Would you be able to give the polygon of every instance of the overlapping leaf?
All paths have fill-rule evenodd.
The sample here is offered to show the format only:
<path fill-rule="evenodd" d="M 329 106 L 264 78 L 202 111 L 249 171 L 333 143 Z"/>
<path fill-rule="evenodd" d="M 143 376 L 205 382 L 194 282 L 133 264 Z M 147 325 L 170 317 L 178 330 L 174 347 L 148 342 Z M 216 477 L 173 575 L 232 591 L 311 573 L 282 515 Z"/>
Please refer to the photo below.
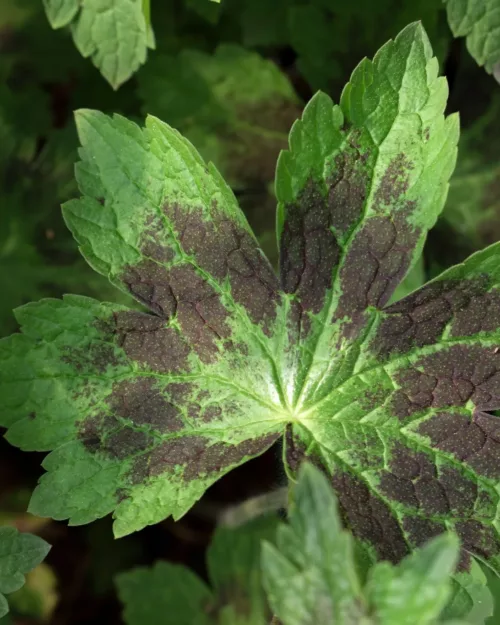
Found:
<path fill-rule="evenodd" d="M 295 500 L 289 518 L 289 525 L 283 525 L 278 529 L 277 545 L 264 544 L 262 564 L 266 591 L 271 605 L 283 625 L 309 625 L 320 623 L 382 625 L 424 625 L 436 623 L 451 592 L 450 576 L 458 558 L 459 545 L 455 536 L 446 534 L 435 539 L 395 566 L 387 562 L 378 563 L 370 569 L 366 583 L 361 579 L 352 535 L 343 529 L 335 498 L 326 478 L 314 467 L 307 465 L 301 471 L 298 484 L 294 492 Z"/>
<path fill-rule="evenodd" d="M 154 37 L 151 29 L 149 11 L 149 0 L 76 0 L 43 0 L 49 22 L 54 29 L 70 26 L 75 44 L 79 51 L 85 58 L 90 57 L 94 64 L 113 87 L 117 88 L 124 82 L 145 62 L 148 48 L 154 48 Z"/>
<path fill-rule="evenodd" d="M 500 10 L 497 0 L 445 0 L 449 25 L 455 37 L 466 37 L 467 47 L 472 56 L 480 66 L 484 66 L 488 73 L 493 73 L 496 79 L 500 80 Z"/>

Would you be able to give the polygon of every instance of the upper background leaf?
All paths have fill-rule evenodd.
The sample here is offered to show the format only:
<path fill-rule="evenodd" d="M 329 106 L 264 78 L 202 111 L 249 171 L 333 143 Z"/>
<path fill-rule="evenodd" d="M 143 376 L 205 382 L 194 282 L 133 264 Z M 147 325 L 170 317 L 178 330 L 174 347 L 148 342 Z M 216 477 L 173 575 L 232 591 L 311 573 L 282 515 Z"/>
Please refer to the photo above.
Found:
<path fill-rule="evenodd" d="M 149 1 L 137 0 L 83 0 L 43 0 L 47 15 L 53 29 L 70 26 L 76 47 L 85 58 L 89 57 L 113 88 L 117 89 L 120 85 L 129 79 L 146 60 L 148 47 L 154 47 L 154 41 L 149 20 Z"/>
<path fill-rule="evenodd" d="M 496 79 L 500 82 L 500 8 L 497 0 L 445 0 L 449 24 L 455 37 L 466 37 L 467 49 L 480 66 L 484 66 L 487 72 L 494 75 Z"/>
<path fill-rule="evenodd" d="M 178 56 L 154 55 L 139 75 L 139 93 L 143 101 L 144 111 L 155 115 L 166 121 L 184 134 L 196 147 L 204 158 L 215 163 L 233 189 L 240 189 L 266 187 L 273 178 L 279 150 L 285 148 L 289 130 L 300 111 L 299 101 L 288 79 L 275 64 L 255 53 L 235 45 L 223 44 L 211 55 L 196 50 L 184 50 Z"/>

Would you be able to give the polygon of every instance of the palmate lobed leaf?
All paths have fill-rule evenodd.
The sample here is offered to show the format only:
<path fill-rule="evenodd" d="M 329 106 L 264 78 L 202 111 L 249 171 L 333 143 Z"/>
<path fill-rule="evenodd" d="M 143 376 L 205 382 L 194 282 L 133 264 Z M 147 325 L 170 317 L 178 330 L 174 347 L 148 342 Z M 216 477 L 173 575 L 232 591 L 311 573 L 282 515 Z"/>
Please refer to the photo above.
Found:
<path fill-rule="evenodd" d="M 212 165 L 206 165 L 186 139 L 157 119 L 149 116 L 143 129 L 123 118 L 84 110 L 77 115 L 82 151 L 76 174 L 83 198 L 64 205 L 65 218 L 90 265 L 151 310 L 150 315 L 76 296 L 31 304 L 16 311 L 24 333 L 0 343 L 2 424 L 9 427 L 8 441 L 25 449 L 52 450 L 43 464 L 48 471 L 33 495 L 31 511 L 82 524 L 114 511 L 117 537 L 169 516 L 179 517 L 225 472 L 270 447 L 286 430 L 287 461 L 291 472 L 305 456 L 311 457 L 330 474 L 347 525 L 381 557 L 397 562 L 423 541 L 452 527 L 463 541 L 462 571 L 472 567 L 470 553 L 479 556 L 500 572 L 497 524 L 498 449 L 495 417 L 486 412 L 500 407 L 499 246 L 491 246 L 395 304 L 387 305 L 393 292 L 420 255 L 426 234 L 442 209 L 456 157 L 458 117 L 443 115 L 448 90 L 421 25 L 413 24 L 355 70 L 337 107 L 322 93 L 314 97 L 290 133 L 290 151 L 282 153 L 277 169 L 278 237 L 281 253 L 279 281 L 273 274 L 231 192 Z"/>

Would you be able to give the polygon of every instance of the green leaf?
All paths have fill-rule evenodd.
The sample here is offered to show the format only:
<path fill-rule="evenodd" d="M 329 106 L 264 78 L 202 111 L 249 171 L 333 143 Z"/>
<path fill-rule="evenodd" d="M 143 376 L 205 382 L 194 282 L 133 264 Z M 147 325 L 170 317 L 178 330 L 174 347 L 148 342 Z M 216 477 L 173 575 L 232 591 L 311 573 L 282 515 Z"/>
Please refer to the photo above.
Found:
<path fill-rule="evenodd" d="M 270 616 L 263 591 L 260 566 L 260 544 L 263 539 L 273 542 L 278 520 L 273 516 L 260 518 L 234 529 L 221 526 L 216 530 L 207 553 L 207 565 L 211 586 L 210 590 L 190 569 L 160 561 L 150 568 L 140 568 L 118 575 L 116 579 L 119 596 L 125 607 L 124 616 L 127 625 L 202 625 L 206 624 L 229 625 L 268 625 Z"/>
<path fill-rule="evenodd" d="M 114 511 L 117 537 L 172 515 L 177 519 L 225 472 L 269 448 L 287 428 L 286 453 L 291 474 L 303 457 L 312 456 L 326 471 L 338 495 L 344 521 L 372 556 L 396 562 L 445 529 L 454 529 L 463 544 L 457 577 L 471 573 L 475 556 L 500 571 L 497 418 L 488 412 L 500 408 L 499 245 L 487 249 L 388 307 L 395 288 L 419 258 L 427 233 L 442 209 L 456 157 L 457 117 L 444 117 L 447 89 L 422 26 L 414 23 L 355 70 L 336 107 L 325 94 L 316 95 L 290 133 L 290 151 L 282 153 L 277 166 L 278 238 L 281 251 L 279 283 L 230 191 L 213 165 L 206 165 L 190 143 L 161 121 L 149 116 L 143 129 L 123 118 L 84 110 L 77 115 L 82 148 L 76 172 L 83 198 L 65 204 L 64 216 L 90 265 L 154 313 L 141 313 L 75 296 L 28 305 L 16 312 L 24 331 L 0 345 L 2 424 L 9 426 L 7 440 L 25 449 L 53 450 L 43 463 L 47 471 L 33 495 L 31 511 L 82 524 Z"/>
<path fill-rule="evenodd" d="M 81 4 L 81 0 L 43 0 L 43 2 L 48 19 L 52 28 L 57 29 L 69 25 L 79 11 Z"/>
<path fill-rule="evenodd" d="M 355 559 L 352 535 L 342 527 L 335 497 L 327 480 L 316 467 L 306 464 L 301 469 L 288 525 L 283 525 L 278 529 L 277 547 L 264 542 L 262 562 L 265 588 L 272 608 L 283 625 L 306 625 L 318 623 L 401 625 L 429 625 L 436 622 L 449 597 L 451 588 L 450 579 L 458 558 L 459 543 L 455 535 L 443 534 L 407 557 L 396 567 L 389 562 L 378 563 L 370 570 L 366 587 L 360 580 L 358 564 Z"/>
<path fill-rule="evenodd" d="M 290 525 L 283 525 L 279 528 L 276 547 L 266 542 L 263 546 L 262 562 L 265 587 L 271 607 L 284 625 L 305 625 L 311 623 L 342 623 L 357 622 L 366 611 L 353 555 L 352 535 L 342 529 L 335 498 L 326 479 L 309 464 L 302 469 L 295 492 L 295 504 L 289 515 Z"/>
<path fill-rule="evenodd" d="M 211 165 L 207 168 L 189 143 L 160 121 L 150 117 L 144 131 L 117 115 L 113 120 L 99 113 L 83 112 L 78 115 L 83 161 L 77 165 L 77 176 L 84 198 L 65 204 L 65 218 L 91 265 L 155 313 L 150 315 L 76 296 L 29 305 L 16 311 L 25 335 L 12 337 L 0 345 L 2 365 L 1 386 L 5 396 L 2 424 L 10 427 L 7 440 L 26 449 L 56 450 L 43 463 L 48 471 L 33 495 L 30 510 L 35 514 L 69 520 L 71 524 L 87 523 L 116 509 L 115 534 L 119 536 L 159 521 L 171 514 L 179 519 L 212 483 L 231 468 L 264 451 L 279 437 L 286 416 L 280 404 L 275 359 L 282 345 L 279 337 L 269 338 L 280 310 L 276 278 L 259 248 L 231 192 Z"/>
<path fill-rule="evenodd" d="M 442 614 L 443 618 L 448 619 L 455 619 L 467 614 L 467 619 L 469 623 L 485 623 L 485 619 L 492 615 L 494 605 L 491 586 L 480 565 L 472 559 L 470 568 L 467 572 L 463 571 L 455 574 L 452 580 L 452 592 L 449 601 Z"/>
<path fill-rule="evenodd" d="M 207 565 L 209 575 L 217 600 L 218 625 L 268 625 L 271 618 L 262 586 L 261 559 L 261 542 L 265 540 L 274 543 L 278 519 L 274 516 L 264 516 L 235 528 L 221 526 L 216 530 L 207 554 Z"/>
<path fill-rule="evenodd" d="M 207 587 L 198 577 L 186 567 L 160 561 L 150 568 L 138 568 L 117 576 L 116 581 L 119 597 L 124 607 L 123 617 L 126 625 L 207 625 L 213 623 L 206 611 L 212 600 L 212 595 Z"/>
<path fill-rule="evenodd" d="M 455 535 L 443 534 L 406 558 L 395 568 L 385 561 L 378 564 L 371 570 L 366 592 L 380 623 L 394 623 L 394 625 L 422 625 L 433 622 L 438 618 L 450 595 L 450 577 L 457 563 L 459 551 L 459 542 Z"/>
<path fill-rule="evenodd" d="M 55 29 L 70 25 L 76 47 L 85 58 L 89 58 L 115 90 L 130 78 L 146 60 L 148 46 L 153 49 L 155 44 L 150 22 L 149 0 L 74 0 L 43 0 L 50 25 Z"/>
<path fill-rule="evenodd" d="M 487 72 L 494 75 L 498 81 L 500 77 L 500 12 L 497 0 L 445 0 L 449 25 L 455 37 L 466 37 L 467 48 L 472 56 L 480 66 L 484 66 Z"/>
<path fill-rule="evenodd" d="M 214 162 L 232 188 L 252 188 L 269 185 L 274 176 L 276 160 L 280 150 L 286 147 L 287 134 L 299 111 L 299 102 L 288 79 L 275 64 L 255 53 L 232 44 L 221 44 L 212 55 L 193 50 L 184 50 L 176 56 L 155 55 L 139 74 L 139 92 L 144 104 L 144 110 L 161 118 L 183 133 L 196 147 L 205 159 Z"/>
<path fill-rule="evenodd" d="M 321 89 L 329 93 L 336 93 L 343 86 L 340 82 L 350 68 L 347 64 L 360 57 L 373 54 L 388 38 L 408 24 L 418 19 L 422 21 L 434 46 L 434 52 L 440 61 L 444 59 L 448 49 L 449 30 L 441 25 L 441 14 L 443 7 L 434 0 L 414 0 L 410 2 L 395 2 L 391 0 L 359 0 L 355 3 L 339 2 L 328 0 L 314 0 L 308 3 L 292 2 L 287 3 L 285 19 L 289 41 L 297 55 L 296 68 L 314 89 Z"/>
<path fill-rule="evenodd" d="M 8 604 L 4 595 L 12 593 L 22 587 L 26 581 L 24 575 L 30 571 L 42 561 L 50 550 L 50 546 L 39 537 L 29 534 L 22 534 L 12 527 L 0 527 L 0 618 L 8 613 Z"/>
<path fill-rule="evenodd" d="M 500 239 L 500 204 L 498 191 L 500 178 L 500 153 L 498 149 L 498 115 L 500 111 L 500 99 L 496 97 L 483 115 L 471 126 L 461 133 L 457 166 L 450 182 L 450 191 L 438 226 L 443 232 L 443 240 L 447 241 L 452 240 L 455 247 L 470 253 Z"/>

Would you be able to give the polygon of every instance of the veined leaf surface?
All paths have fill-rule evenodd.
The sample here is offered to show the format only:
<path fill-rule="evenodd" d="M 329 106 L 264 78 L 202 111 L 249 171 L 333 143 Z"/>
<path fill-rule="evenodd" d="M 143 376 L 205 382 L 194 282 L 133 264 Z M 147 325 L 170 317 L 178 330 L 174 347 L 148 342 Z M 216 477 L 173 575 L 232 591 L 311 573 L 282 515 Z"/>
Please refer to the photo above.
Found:
<path fill-rule="evenodd" d="M 473 553 L 500 571 L 497 509 L 499 452 L 496 417 L 488 412 L 500 407 L 499 247 L 492 246 L 389 307 L 391 295 L 419 257 L 427 233 L 441 211 L 456 158 L 458 119 L 443 116 L 448 91 L 421 25 L 411 25 L 355 70 L 337 107 L 323 93 L 315 96 L 291 131 L 290 150 L 280 155 L 276 179 L 281 276 L 274 276 L 230 190 L 212 165 L 206 165 L 189 143 L 167 125 L 150 116 L 143 129 L 121 117 L 84 110 L 77 115 L 82 148 L 76 174 L 83 197 L 65 205 L 65 217 L 90 265 L 150 310 L 144 313 L 76 296 L 31 304 L 16 311 L 24 332 L 1 343 L 3 424 L 9 427 L 8 440 L 25 449 L 52 450 L 43 464 L 48 471 L 34 493 L 31 508 L 35 513 L 82 524 L 114 511 L 117 536 L 187 511 L 210 484 L 232 468 L 267 449 L 287 430 L 287 462 L 292 471 L 305 455 L 314 458 L 330 475 L 347 525 L 381 558 L 398 561 L 428 538 L 453 528 L 462 540 L 461 570 L 469 570 Z"/>

